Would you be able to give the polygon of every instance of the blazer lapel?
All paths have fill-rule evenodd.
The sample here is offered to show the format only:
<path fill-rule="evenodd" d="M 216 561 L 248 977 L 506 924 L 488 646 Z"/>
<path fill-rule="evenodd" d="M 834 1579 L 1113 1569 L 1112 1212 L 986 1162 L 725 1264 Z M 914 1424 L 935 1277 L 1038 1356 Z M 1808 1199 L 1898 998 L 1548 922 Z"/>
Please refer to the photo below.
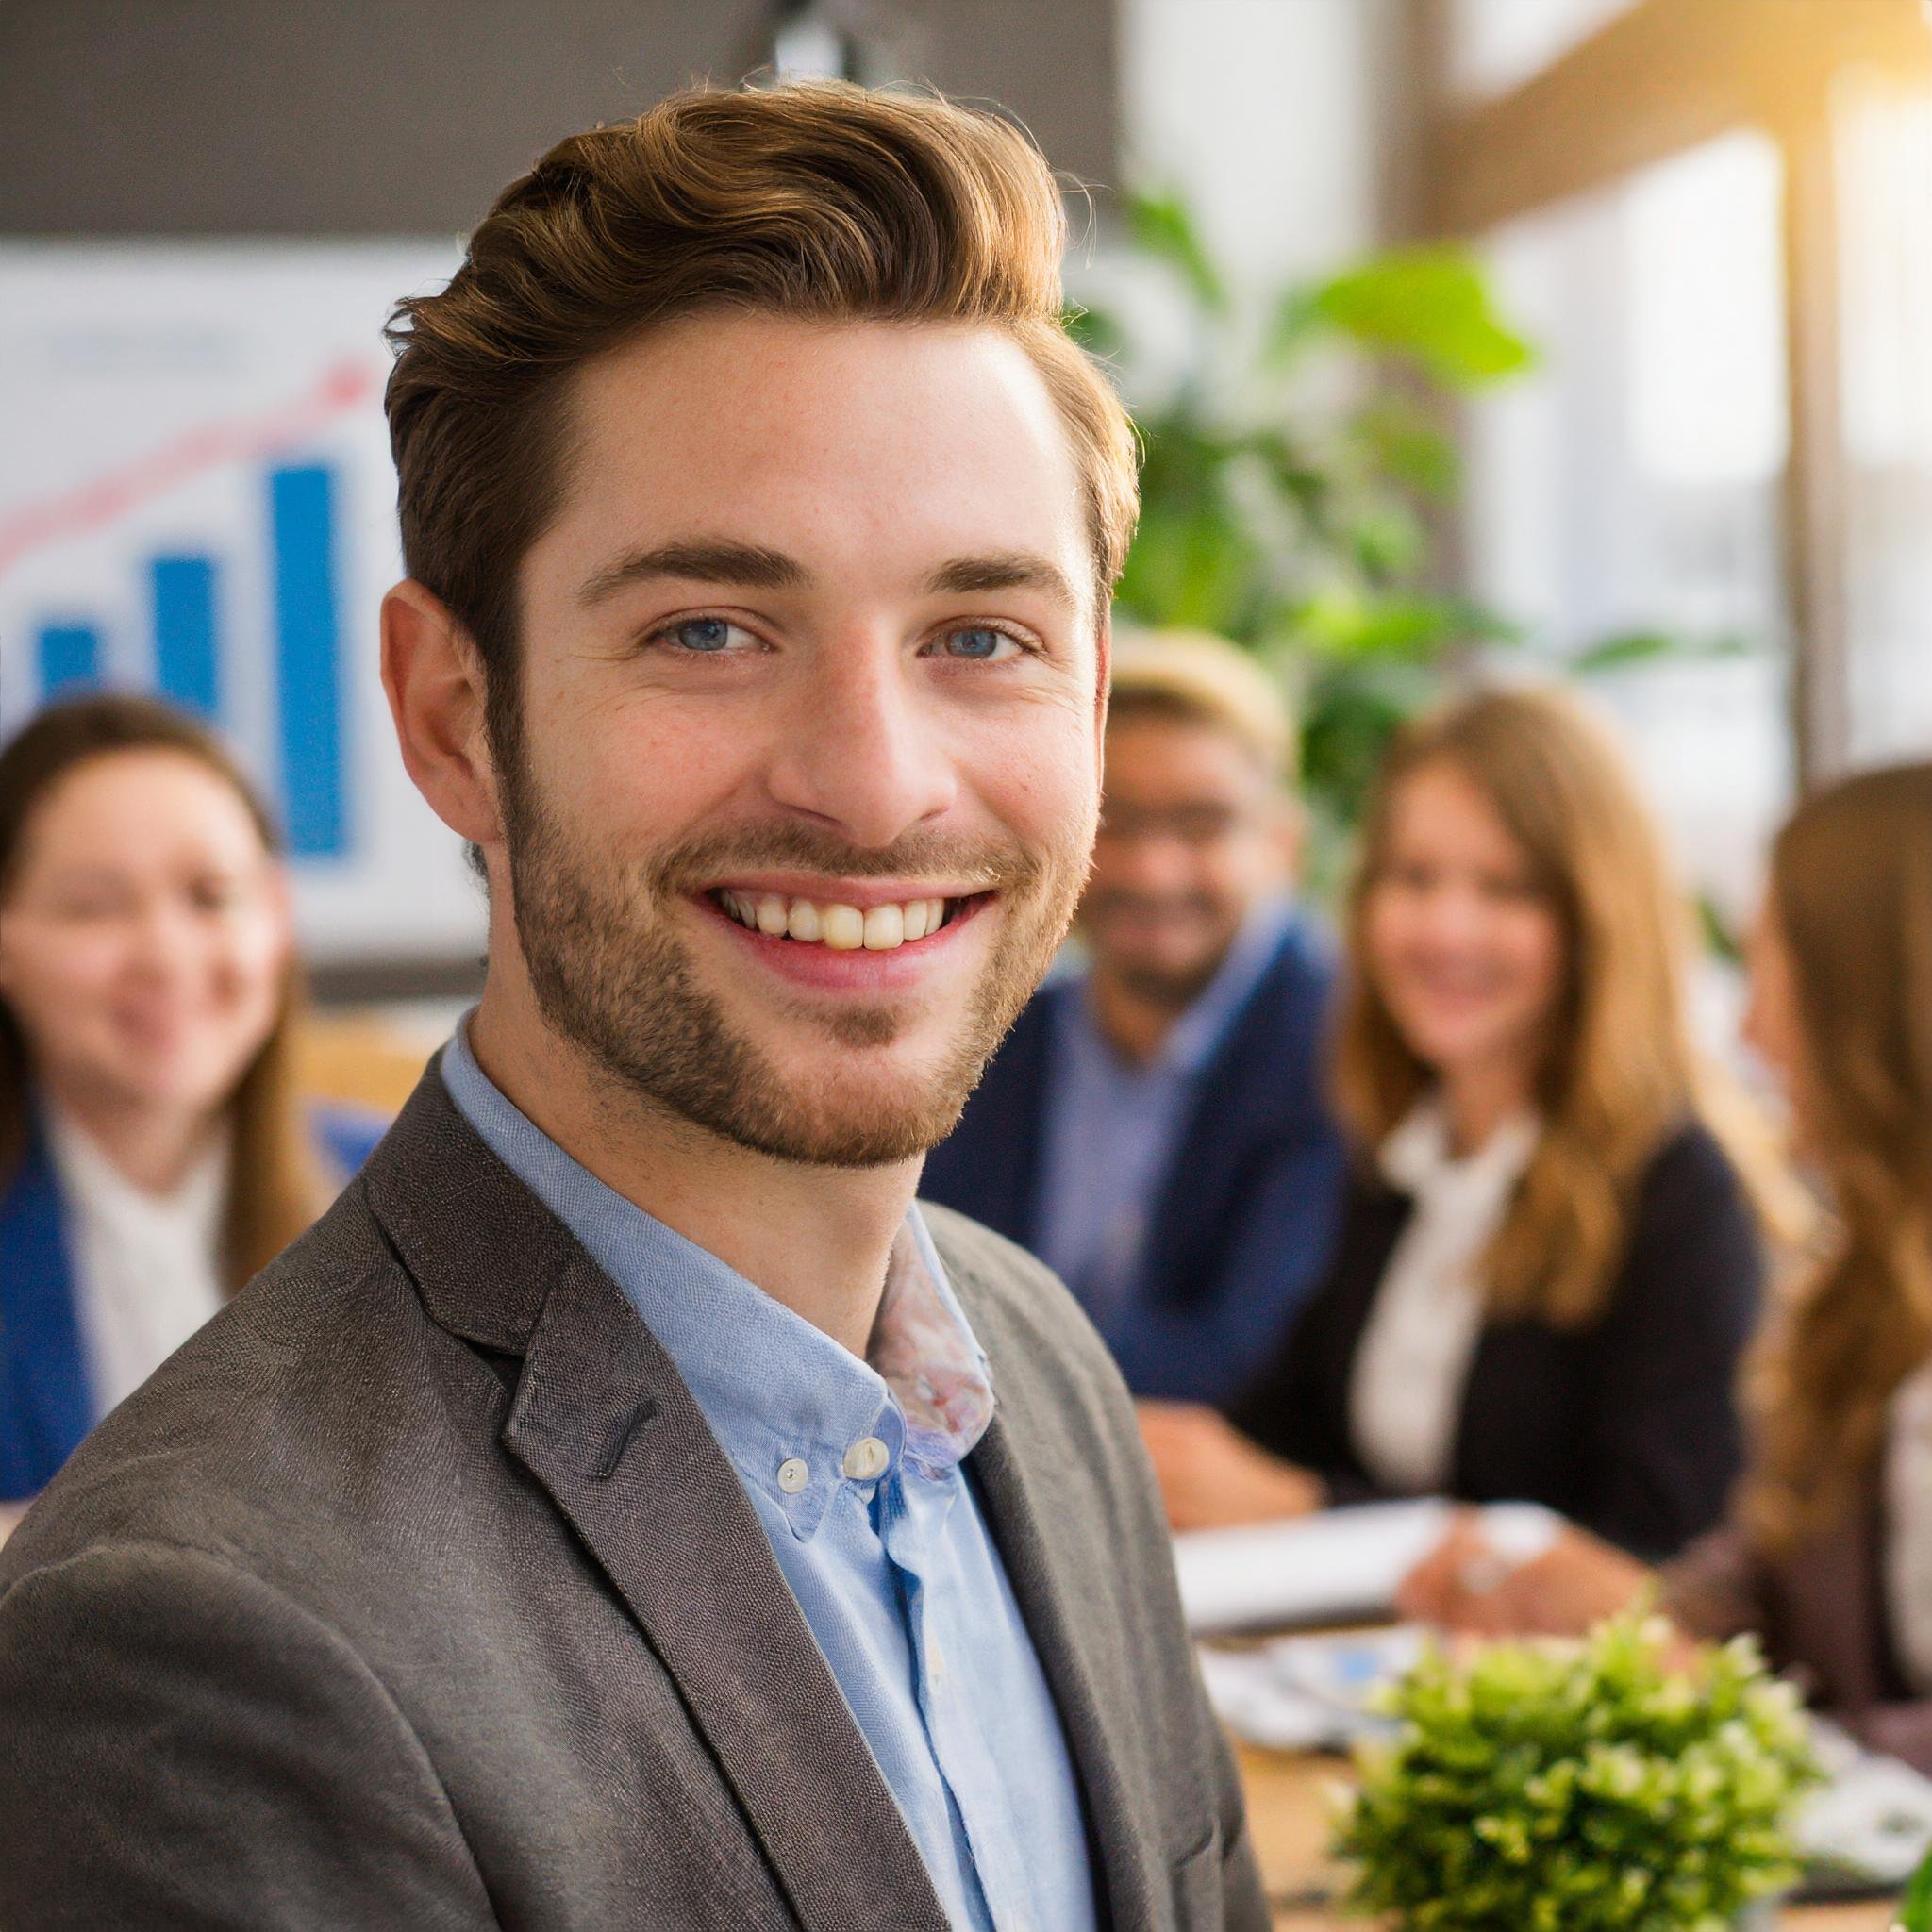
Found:
<path fill-rule="evenodd" d="M 896 1805 L 783 1577 L 741 1484 L 670 1359 L 616 1286 L 459 1117 L 433 1066 L 365 1174 L 370 1199 L 417 1279 L 433 1320 L 487 1346 L 525 1356 L 503 1442 L 542 1487 L 603 1570 L 685 1699 L 801 1922 L 819 1932 L 946 1932 L 947 1920 Z"/>
<path fill-rule="evenodd" d="M 1158 1833 L 1138 1802 L 1139 1790 L 1124 1774 L 1136 1753 L 1124 1731 L 1124 1705 L 1101 1693 L 1108 1674 L 1096 1648 L 1111 1635 L 1091 1612 L 1091 1569 L 1069 1562 L 1062 1539 L 1046 1534 L 1045 1524 L 1058 1521 L 1047 1485 L 1030 1469 L 1019 1444 L 1043 1440 L 1024 1415 L 1009 1427 L 1003 1383 L 1001 1407 L 971 1457 L 991 1530 L 1058 1709 L 1085 1796 L 1091 1838 L 1097 1857 L 1104 1922 L 1117 1932 L 1136 1932 L 1163 1923 L 1166 1876 Z"/>

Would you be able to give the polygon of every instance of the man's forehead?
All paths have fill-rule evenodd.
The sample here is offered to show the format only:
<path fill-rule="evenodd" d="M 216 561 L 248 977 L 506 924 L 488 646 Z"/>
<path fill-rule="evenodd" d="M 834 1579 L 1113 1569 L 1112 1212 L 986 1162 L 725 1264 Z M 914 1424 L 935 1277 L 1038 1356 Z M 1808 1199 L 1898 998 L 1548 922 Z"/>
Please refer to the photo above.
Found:
<path fill-rule="evenodd" d="M 604 569 L 622 549 L 681 540 L 700 525 L 708 535 L 774 548 L 809 565 L 814 550 L 862 546 L 868 555 L 918 553 L 922 575 L 959 557 L 1046 553 L 1062 573 L 1085 572 L 1090 546 L 1084 493 L 1065 425 L 1024 351 L 999 331 L 875 323 L 809 325 L 780 318 L 732 314 L 687 320 L 604 356 L 576 374 L 568 401 L 565 496 L 559 516 L 595 555 L 577 558 L 585 569 Z"/>
<path fill-rule="evenodd" d="M 1130 703 L 1110 712 L 1106 733 L 1110 774 L 1143 782 L 1179 782 L 1224 774 L 1233 783 L 1270 777 L 1267 761 L 1233 724 L 1198 712 L 1140 707 Z"/>

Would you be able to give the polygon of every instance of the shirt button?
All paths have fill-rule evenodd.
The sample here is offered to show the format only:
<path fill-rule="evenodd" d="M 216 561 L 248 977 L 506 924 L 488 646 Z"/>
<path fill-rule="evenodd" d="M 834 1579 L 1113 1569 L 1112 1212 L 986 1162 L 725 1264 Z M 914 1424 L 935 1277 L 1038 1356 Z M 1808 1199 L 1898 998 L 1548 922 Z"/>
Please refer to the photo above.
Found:
<path fill-rule="evenodd" d="M 777 1472 L 777 1481 L 781 1491 L 788 1494 L 795 1495 L 806 1488 L 809 1479 L 808 1466 L 802 1458 L 791 1457 L 781 1462 Z"/>
<path fill-rule="evenodd" d="M 844 1475 L 855 1480 L 871 1480 L 882 1474 L 891 1460 L 891 1453 L 883 1441 L 874 1437 L 867 1437 L 853 1444 L 845 1454 L 841 1466 Z"/>

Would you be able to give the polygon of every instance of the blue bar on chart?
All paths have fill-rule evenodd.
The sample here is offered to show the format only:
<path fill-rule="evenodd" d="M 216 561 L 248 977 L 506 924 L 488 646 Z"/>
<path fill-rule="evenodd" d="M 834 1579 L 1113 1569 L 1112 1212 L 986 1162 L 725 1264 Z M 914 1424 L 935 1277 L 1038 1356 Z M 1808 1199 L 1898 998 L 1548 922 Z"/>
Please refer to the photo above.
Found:
<path fill-rule="evenodd" d="M 158 681 L 162 693 L 175 704 L 208 722 L 215 722 L 219 709 L 215 599 L 215 565 L 209 557 L 190 555 L 154 557 L 149 563 L 149 582 Z"/>
<path fill-rule="evenodd" d="M 100 632 L 93 625 L 51 623 L 42 625 L 37 632 L 37 664 L 42 700 L 48 701 L 98 688 L 101 681 L 102 641 Z"/>
<path fill-rule="evenodd" d="M 280 721 L 280 747 L 287 838 L 296 856 L 336 856 L 346 848 L 343 786 L 341 636 L 337 549 L 338 494 L 336 473 L 325 465 L 277 466 L 268 474 Z"/>

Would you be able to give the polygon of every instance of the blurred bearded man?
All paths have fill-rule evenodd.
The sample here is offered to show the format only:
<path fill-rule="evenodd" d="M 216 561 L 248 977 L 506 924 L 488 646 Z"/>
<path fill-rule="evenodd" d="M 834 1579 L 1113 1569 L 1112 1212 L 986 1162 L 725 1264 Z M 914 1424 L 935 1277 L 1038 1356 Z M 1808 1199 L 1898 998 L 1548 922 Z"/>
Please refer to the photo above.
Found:
<path fill-rule="evenodd" d="M 1030 1248 L 1058 1273 L 1102 1333 L 1137 1396 L 1227 1407 L 1273 1360 L 1332 1259 L 1343 1195 L 1344 1151 L 1326 1099 L 1324 1057 L 1333 973 L 1327 943 L 1293 906 L 1302 819 L 1289 789 L 1293 732 L 1280 686 L 1245 652 L 1203 633 L 1161 633 L 1124 639 L 1114 655 L 1102 827 L 1079 919 L 1087 968 L 1043 988 L 1010 1032 L 956 1131 L 929 1160 L 923 1191 Z"/>
<path fill-rule="evenodd" d="M 1041 157 L 1006 124 L 945 105 L 829 85 L 691 95 L 562 143 L 498 200 L 447 291 L 402 304 L 389 405 L 408 577 L 384 605 L 384 675 L 405 763 L 433 808 L 479 854 L 491 897 L 487 988 L 350 1193 L 84 1444 L 0 1558 L 0 1921 L 44 1924 L 1045 1931 L 1265 1925 L 1229 1758 L 1199 1691 L 1155 1497 L 1118 1375 L 1055 1279 L 993 1234 L 912 1201 L 922 1164 L 1048 962 L 1073 913 L 1095 824 L 1109 591 L 1136 508 L 1129 431 L 1116 398 L 1060 327 L 1060 205 Z"/>

